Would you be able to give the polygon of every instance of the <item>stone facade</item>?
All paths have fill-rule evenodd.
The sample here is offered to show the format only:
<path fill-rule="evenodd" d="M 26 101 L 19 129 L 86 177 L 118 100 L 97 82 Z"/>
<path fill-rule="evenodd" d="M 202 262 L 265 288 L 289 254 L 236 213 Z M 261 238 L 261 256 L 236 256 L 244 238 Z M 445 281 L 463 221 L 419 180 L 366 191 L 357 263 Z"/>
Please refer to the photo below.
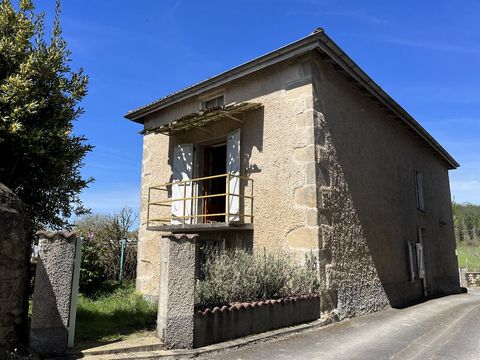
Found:
<path fill-rule="evenodd" d="M 241 140 L 242 175 L 247 176 L 254 180 L 255 187 L 254 214 L 255 218 L 254 231 L 234 230 L 223 232 L 202 232 L 199 239 L 224 240 L 231 244 L 248 244 L 260 252 L 265 248 L 272 251 L 290 251 L 302 258 L 306 252 L 318 252 L 318 228 L 315 217 L 316 203 L 313 179 L 315 155 L 314 151 L 313 96 L 308 56 L 293 64 L 281 64 L 270 70 L 239 79 L 225 89 L 226 102 L 240 103 L 244 101 L 259 102 L 264 108 L 245 113 L 243 124 L 227 119 L 208 125 L 209 134 L 195 129 L 168 137 L 161 134 L 149 134 L 144 137 L 142 172 L 142 185 L 137 272 L 137 289 L 153 300 L 157 298 L 159 281 L 160 239 L 165 233 L 150 230 L 146 227 L 148 187 L 171 181 L 173 148 L 175 144 L 188 143 L 200 143 L 226 134 L 240 128 L 242 133 Z M 196 98 L 151 115 L 145 122 L 146 129 L 171 121 L 182 115 L 198 110 L 198 99 Z M 310 176 L 306 175 L 308 168 Z"/>
<path fill-rule="evenodd" d="M 23 206 L 19 198 L 4 185 L 0 183 L 0 359 L 9 347 L 15 346 L 18 341 L 23 342 L 26 337 L 26 331 L 28 300 L 28 276 L 30 245 L 27 236 L 27 223 Z"/>
<path fill-rule="evenodd" d="M 322 230 L 322 247 L 324 251 L 326 288 L 338 292 L 338 312 L 342 318 L 381 309 L 387 306 L 401 306 L 423 297 L 421 280 L 409 280 L 407 241 L 416 241 L 418 228 L 425 229 L 424 245 L 426 260 L 427 292 L 429 296 L 459 291 L 458 275 L 448 173 L 448 165 L 434 152 L 426 149 L 423 139 L 415 135 L 383 105 L 369 97 L 364 90 L 352 84 L 352 80 L 323 57 L 315 56 L 312 60 L 313 85 L 319 136 L 317 146 L 317 172 L 318 196 L 321 200 L 319 224 Z M 425 203 L 425 211 L 417 210 L 415 188 L 415 171 L 422 171 Z"/>
<path fill-rule="evenodd" d="M 209 133 L 194 129 L 170 136 L 152 133 L 144 136 L 137 289 L 153 299 L 158 295 L 161 232 L 146 228 L 148 187 L 171 181 L 172 150 L 176 143 L 198 143 L 224 135 L 236 129 L 241 128 L 242 174 L 254 179 L 254 231 L 201 232 L 200 239 L 224 239 L 232 244 L 251 244 L 253 251 L 285 251 L 301 259 L 310 251 L 318 256 L 322 288 L 321 308 L 323 315 L 345 318 L 412 302 L 424 296 L 425 290 L 421 280 L 409 278 L 408 242 L 416 242 L 418 227 L 425 230 L 426 275 L 428 296 L 459 291 L 448 174 L 450 165 L 388 107 L 376 100 L 327 56 L 316 51 L 310 51 L 224 83 L 219 87 L 214 86 L 144 116 L 142 120 L 147 130 L 168 123 L 198 110 L 201 99 L 213 94 L 223 93 L 227 104 L 244 102 L 261 103 L 263 107 L 244 114 L 243 125 L 228 118 L 205 126 Z M 425 211 L 417 211 L 414 175 L 417 170 L 424 174 Z"/>

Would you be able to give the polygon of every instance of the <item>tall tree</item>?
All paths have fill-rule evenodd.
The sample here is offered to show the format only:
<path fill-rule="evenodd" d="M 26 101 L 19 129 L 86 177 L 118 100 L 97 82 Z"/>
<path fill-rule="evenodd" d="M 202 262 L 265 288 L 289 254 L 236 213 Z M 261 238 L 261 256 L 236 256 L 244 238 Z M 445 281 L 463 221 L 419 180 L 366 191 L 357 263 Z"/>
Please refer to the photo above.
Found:
<path fill-rule="evenodd" d="M 78 104 L 83 99 L 87 92 L 88 77 L 83 74 L 83 70 L 73 71 L 70 67 L 70 52 L 62 35 L 59 18 L 60 12 L 59 0 L 57 1 L 55 21 L 51 35 L 45 36 L 44 13 L 36 14 L 32 0 L 20 0 L 16 9 L 9 0 L 0 0 L 0 181 L 17 193 L 24 203 L 35 227 L 48 227 L 57 228 L 67 225 L 67 220 L 73 213 L 80 214 L 86 211 L 78 195 L 93 179 L 84 179 L 80 172 L 86 153 L 92 150 L 92 146 L 85 143 L 85 137 L 72 134 L 73 123 L 84 111 Z"/>

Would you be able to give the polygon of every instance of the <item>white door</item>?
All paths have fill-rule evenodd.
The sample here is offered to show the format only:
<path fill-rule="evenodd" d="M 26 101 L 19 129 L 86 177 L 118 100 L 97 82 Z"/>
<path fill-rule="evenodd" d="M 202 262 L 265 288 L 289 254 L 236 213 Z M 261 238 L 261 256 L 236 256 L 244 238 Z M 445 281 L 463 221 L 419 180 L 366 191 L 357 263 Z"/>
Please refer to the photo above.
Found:
<path fill-rule="evenodd" d="M 187 183 L 175 184 L 175 182 L 183 181 L 192 179 L 193 165 L 193 144 L 178 144 L 174 146 L 173 157 L 173 172 L 172 199 L 180 199 L 192 197 L 192 183 Z M 192 219 L 187 217 L 185 218 L 182 216 L 188 216 L 192 215 L 192 200 L 178 200 L 172 202 L 171 208 L 172 218 L 171 222 L 173 225 L 184 224 L 190 224 Z"/>
<path fill-rule="evenodd" d="M 227 206 L 228 206 L 229 217 L 228 221 L 232 222 L 235 221 L 240 221 L 240 178 L 236 177 L 240 175 L 240 129 L 238 129 L 228 135 L 227 140 L 227 162 L 226 167 L 227 173 L 235 176 L 230 176 L 229 187 L 227 183 L 227 189 L 229 188 L 229 192 L 230 196 L 227 196 L 228 202 Z"/>

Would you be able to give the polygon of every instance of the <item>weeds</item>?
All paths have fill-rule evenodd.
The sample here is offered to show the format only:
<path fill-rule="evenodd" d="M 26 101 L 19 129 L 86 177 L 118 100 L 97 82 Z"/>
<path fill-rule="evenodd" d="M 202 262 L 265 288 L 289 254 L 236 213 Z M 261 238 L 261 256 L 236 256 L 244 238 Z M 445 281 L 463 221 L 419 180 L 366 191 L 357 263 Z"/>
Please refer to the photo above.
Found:
<path fill-rule="evenodd" d="M 127 283 L 103 294 L 98 294 L 94 299 L 79 295 L 77 313 L 76 341 L 110 341 L 123 339 L 125 335 L 141 330 L 154 330 L 157 312 L 157 305 L 149 302 L 144 299 L 141 294 L 135 292 L 134 283 Z"/>

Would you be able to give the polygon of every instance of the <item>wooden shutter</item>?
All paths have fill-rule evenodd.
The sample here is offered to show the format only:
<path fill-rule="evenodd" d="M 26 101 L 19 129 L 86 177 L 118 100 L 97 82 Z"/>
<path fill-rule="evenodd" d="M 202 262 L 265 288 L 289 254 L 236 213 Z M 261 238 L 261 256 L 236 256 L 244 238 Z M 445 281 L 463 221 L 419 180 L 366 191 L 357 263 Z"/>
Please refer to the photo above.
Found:
<path fill-rule="evenodd" d="M 408 248 L 409 261 L 410 281 L 414 281 L 415 279 L 416 274 L 415 271 L 415 267 L 414 248 L 411 242 L 407 242 Z"/>

